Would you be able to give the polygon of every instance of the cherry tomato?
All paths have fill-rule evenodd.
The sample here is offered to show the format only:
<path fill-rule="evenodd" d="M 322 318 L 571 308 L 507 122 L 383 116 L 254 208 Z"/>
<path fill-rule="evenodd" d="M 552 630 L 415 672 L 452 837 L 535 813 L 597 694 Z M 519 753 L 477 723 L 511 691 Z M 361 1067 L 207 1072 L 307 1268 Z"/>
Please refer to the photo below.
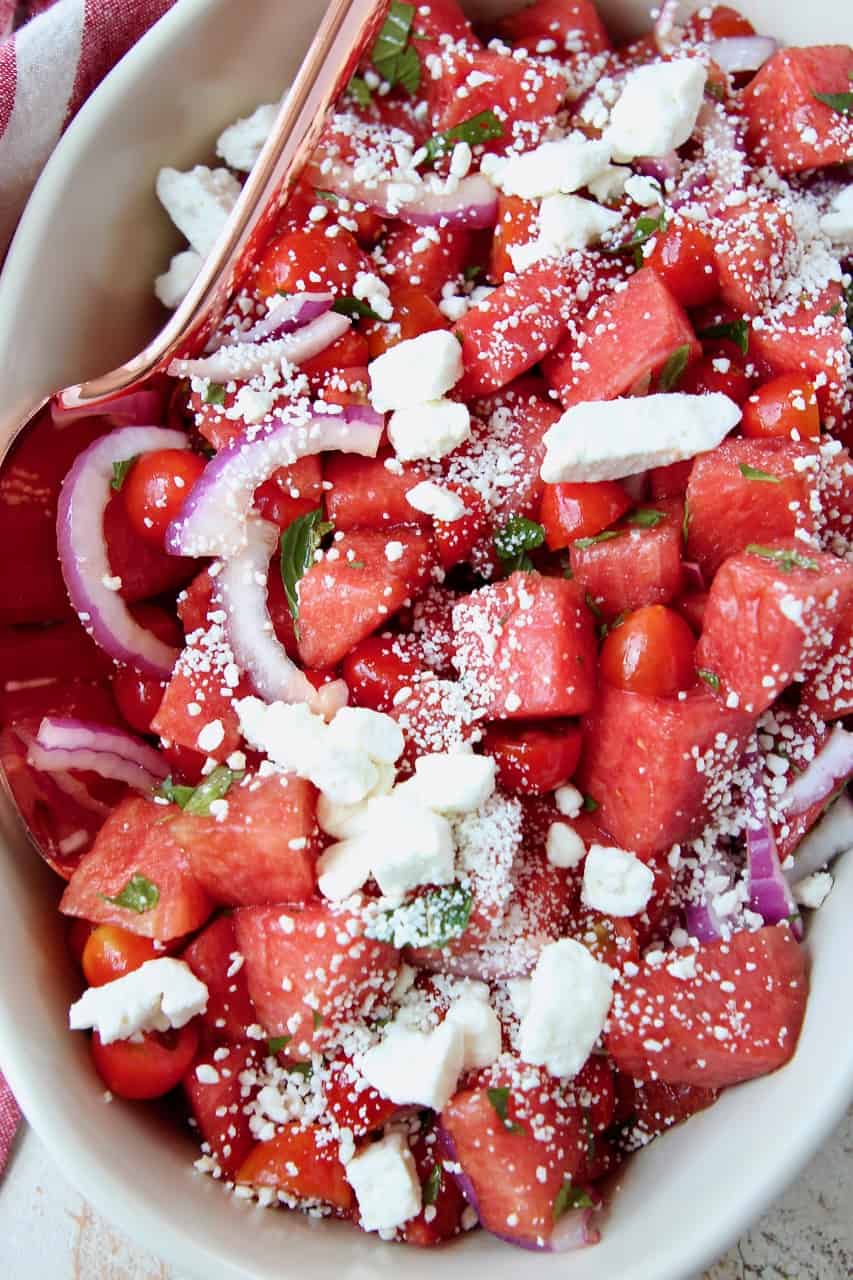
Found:
<path fill-rule="evenodd" d="M 122 717 L 130 727 L 140 733 L 146 734 L 151 732 L 151 723 L 162 701 L 166 686 L 166 682 L 144 674 L 129 666 L 119 666 L 112 676 L 112 689 L 115 700 Z"/>
<path fill-rule="evenodd" d="M 354 234 L 359 245 L 366 250 L 375 246 L 384 234 L 386 227 L 386 223 L 383 217 L 369 209 L 364 208 L 359 211 L 355 208 L 348 211 L 346 216 L 357 224 Z"/>
<path fill-rule="evenodd" d="M 121 490 L 129 521 L 135 532 L 148 541 L 161 545 L 168 525 L 176 518 L 205 468 L 205 459 L 187 450 L 176 449 L 155 451 L 141 455 L 130 469 Z"/>
<path fill-rule="evenodd" d="M 98 925 L 90 934 L 83 949 L 81 965 L 89 986 L 100 986 L 139 968 L 145 963 L 164 953 L 157 949 L 153 940 L 131 932 L 119 926 L 109 925 Z"/>
<path fill-rule="evenodd" d="M 120 1040 L 104 1045 L 97 1032 L 92 1033 L 91 1048 L 95 1068 L 108 1089 L 118 1097 L 136 1100 L 150 1099 L 162 1096 L 177 1086 L 192 1064 L 198 1048 L 199 1032 L 195 1022 L 191 1022 L 177 1031 L 145 1033 L 140 1041 Z"/>
<path fill-rule="evenodd" d="M 363 372 L 369 360 L 369 353 L 367 339 L 363 334 L 351 328 L 322 352 L 301 363 L 300 369 L 308 378 L 313 390 L 318 390 L 343 370 L 356 369 Z"/>
<path fill-rule="evenodd" d="M 669 697 L 695 683 L 694 655 L 696 639 L 688 623 L 675 611 L 660 604 L 638 609 L 607 634 L 600 655 L 601 677 L 610 685 L 633 692 L 662 697 Z"/>
<path fill-rule="evenodd" d="M 395 695 L 403 688 L 410 686 L 414 677 L 424 669 L 417 643 L 405 637 L 394 635 L 373 635 L 358 643 L 342 662 L 342 675 L 348 686 L 353 703 L 357 706 L 385 712 L 393 708 Z"/>
<path fill-rule="evenodd" d="M 460 484 L 447 484 L 447 488 L 457 494 L 465 504 L 466 514 L 454 521 L 435 521 L 433 529 L 438 557 L 442 567 L 446 571 L 456 565 L 467 561 L 475 547 L 492 529 L 492 519 L 485 503 L 479 493 L 472 487 Z"/>
<path fill-rule="evenodd" d="M 334 237 L 328 235 L 326 228 L 317 226 L 304 230 L 293 231 L 271 241 L 261 257 L 252 284 L 256 291 L 263 299 L 276 293 L 296 293 L 326 290 L 340 297 L 350 295 L 357 276 L 360 272 L 370 273 L 374 265 L 351 234 L 341 227 Z"/>
<path fill-rule="evenodd" d="M 448 321 L 427 293 L 417 288 L 401 287 L 393 290 L 390 295 L 393 308 L 393 319 L 389 322 L 375 322 L 367 332 L 370 359 L 375 359 L 392 347 L 426 332 L 448 328 Z"/>
<path fill-rule="evenodd" d="M 740 405 L 746 401 L 752 388 L 742 360 L 726 355 L 705 355 L 686 370 L 679 384 L 678 390 L 687 394 L 699 395 L 719 392 L 726 395 Z"/>
<path fill-rule="evenodd" d="M 536 238 L 537 208 L 535 203 L 513 196 L 499 195 L 497 220 L 492 243 L 489 270 L 489 278 L 496 284 L 502 283 L 506 275 L 516 272 L 509 251 L 510 247 L 527 243 Z"/>
<path fill-rule="evenodd" d="M 820 417 L 814 384 L 798 374 L 783 374 L 760 386 L 744 403 L 741 429 L 744 435 L 758 438 L 789 437 L 796 432 L 799 439 L 817 439 L 820 434 Z"/>
<path fill-rule="evenodd" d="M 646 262 L 662 279 L 670 291 L 683 306 L 690 308 L 704 305 L 716 298 L 719 292 L 719 281 L 713 242 L 708 235 L 692 223 L 676 223 L 656 235 L 654 247 Z"/>
<path fill-rule="evenodd" d="M 544 528 L 548 547 L 552 550 L 564 549 L 575 539 L 597 535 L 612 524 L 631 507 L 632 501 L 622 486 L 616 481 L 603 481 L 595 483 L 562 483 L 545 485 L 540 510 L 540 521 Z"/>
<path fill-rule="evenodd" d="M 707 42 L 722 38 L 755 35 L 755 29 L 749 21 L 734 9 L 726 5 L 714 6 L 709 13 L 707 8 L 702 8 L 687 21 L 686 27 L 688 32 L 693 38 Z"/>
<path fill-rule="evenodd" d="M 255 492 L 254 503 L 262 517 L 283 530 L 295 520 L 318 508 L 322 504 L 323 488 L 322 462 L 318 455 L 306 455 L 288 467 L 278 468 Z"/>
<path fill-rule="evenodd" d="M 538 724 L 504 723 L 488 726 L 484 736 L 484 753 L 495 758 L 499 784 L 506 790 L 528 795 L 544 795 L 572 778 L 578 764 L 582 745 L 582 732 L 578 723 L 558 721 Z"/>

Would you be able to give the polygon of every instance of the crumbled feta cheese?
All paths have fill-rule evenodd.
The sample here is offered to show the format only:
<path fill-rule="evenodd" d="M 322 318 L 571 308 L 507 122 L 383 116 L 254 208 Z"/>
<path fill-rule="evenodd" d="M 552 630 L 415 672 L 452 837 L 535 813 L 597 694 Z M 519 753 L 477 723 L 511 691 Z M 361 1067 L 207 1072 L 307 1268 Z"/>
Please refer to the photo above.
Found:
<path fill-rule="evenodd" d="M 454 1092 L 463 1067 L 465 1052 L 465 1034 L 462 1027 L 446 1019 L 436 1029 L 427 1033 L 409 1028 L 395 1021 L 388 1026 L 382 1041 L 357 1059 L 357 1066 L 363 1076 L 379 1093 L 398 1104 L 410 1104 L 442 1110 Z"/>
<path fill-rule="evenodd" d="M 604 1026 L 611 1001 L 614 972 L 610 967 L 597 961 L 583 945 L 571 939 L 563 939 L 545 946 L 540 954 L 531 981 L 529 1006 L 521 1021 L 519 1033 L 519 1051 L 522 1059 L 534 1065 L 542 1065 L 555 1077 L 573 1076 L 583 1066 Z"/>
<path fill-rule="evenodd" d="M 530 1006 L 532 983 L 532 978 L 512 978 L 507 980 L 507 988 L 513 1010 L 519 1019 L 523 1018 L 528 1011 Z"/>
<path fill-rule="evenodd" d="M 628 161 L 640 156 L 661 156 L 685 143 L 692 133 L 703 99 L 707 73 L 704 64 L 697 59 L 682 58 L 666 62 L 655 62 L 638 68 L 630 73 L 620 96 L 612 110 L 604 141 L 612 147 L 613 157 L 619 161 Z"/>
<path fill-rule="evenodd" d="M 575 818 L 581 813 L 583 806 L 583 797 L 581 792 L 571 784 L 565 784 L 554 791 L 554 800 L 559 813 L 570 818 Z"/>
<path fill-rule="evenodd" d="M 557 141 L 550 141 L 522 154 L 512 154 L 506 158 L 485 156 L 480 168 L 505 195 L 516 196 L 529 200 L 558 193 L 571 193 L 584 186 L 607 168 L 612 153 L 608 144 L 599 140 L 592 140 L 577 132 Z"/>
<path fill-rule="evenodd" d="M 416 510 L 444 522 L 453 522 L 463 517 L 468 512 L 461 498 L 450 490 L 430 481 L 422 481 L 406 492 L 406 502 Z"/>
<path fill-rule="evenodd" d="M 637 204 L 644 208 L 662 204 L 662 195 L 660 185 L 656 180 L 644 175 L 632 175 L 625 183 L 624 192 Z"/>
<path fill-rule="evenodd" d="M 624 166 L 608 165 L 602 172 L 587 183 L 587 189 L 594 198 L 602 203 L 606 203 L 616 200 L 623 195 L 627 181 L 632 175 L 631 169 Z"/>
<path fill-rule="evenodd" d="M 196 252 L 204 256 L 209 253 L 223 228 L 241 190 L 239 183 L 227 169 L 212 170 L 204 166 L 196 166 L 184 173 L 169 167 L 159 170 L 156 186 L 157 195 L 172 221 Z"/>
<path fill-rule="evenodd" d="M 572 868 L 578 865 L 583 859 L 586 853 L 586 848 L 583 841 L 576 831 L 567 823 L 559 822 L 552 822 L 549 827 L 546 838 L 546 855 L 548 862 L 555 866 L 563 868 Z"/>
<path fill-rule="evenodd" d="M 472 754 L 436 753 L 418 757 L 415 766 L 415 776 L 406 786 L 406 791 L 428 808 L 440 813 L 466 813 L 479 809 L 495 791 L 496 762 L 491 757 Z"/>
<path fill-rule="evenodd" d="M 584 249 L 597 242 L 605 232 L 617 226 L 621 220 L 621 215 L 593 202 L 574 195 L 551 195 L 543 199 L 539 213 L 539 234 L 536 240 L 524 244 L 508 246 L 514 269 L 520 271 L 543 258 L 560 256 L 569 251 Z"/>
<path fill-rule="evenodd" d="M 344 750 L 365 752 L 373 761 L 389 765 L 394 764 L 404 750 L 404 736 L 397 722 L 387 714 L 365 708 L 344 706 L 336 713 L 329 726 L 325 737 L 329 747 L 332 751 Z"/>
<path fill-rule="evenodd" d="M 240 119 L 224 130 L 217 141 L 216 148 L 217 155 L 231 168 L 246 173 L 251 171 L 272 128 L 278 111 L 278 104 L 262 104 L 250 116 Z"/>
<path fill-rule="evenodd" d="M 853 182 L 835 195 L 826 214 L 820 220 L 820 228 L 835 244 L 843 246 L 853 246 Z"/>
<path fill-rule="evenodd" d="M 199 750 L 209 754 L 217 749 L 222 743 L 224 739 L 224 728 L 221 720 L 217 718 L 205 724 L 198 734 L 196 741 Z"/>
<path fill-rule="evenodd" d="M 428 459 L 437 461 L 452 452 L 470 436 L 471 431 L 469 410 L 465 404 L 445 399 L 439 399 L 396 410 L 388 423 L 388 437 L 399 460 L 403 462 Z M 391 354 L 399 348 L 392 348 Z"/>
<path fill-rule="evenodd" d="M 386 1134 L 380 1141 L 366 1144 L 359 1153 L 348 1160 L 345 1165 L 347 1179 L 355 1193 L 359 1208 L 360 1224 L 365 1231 L 393 1231 L 418 1214 L 422 1206 L 422 1193 L 414 1160 L 405 1137 L 401 1132 Z"/>
<path fill-rule="evenodd" d="M 721 392 L 697 396 L 673 392 L 646 396 L 577 404 L 569 409 L 545 434 L 546 454 L 540 473 L 545 482 L 580 481 L 588 482 L 623 478 L 651 468 L 694 457 L 698 453 L 713 450 L 740 420 L 741 412 L 737 404 Z"/>
<path fill-rule="evenodd" d="M 322 831 L 340 840 L 358 834 L 367 828 L 367 797 L 353 804 L 339 804 L 331 800 L 328 796 L 321 793 L 318 798 L 317 809 L 317 821 Z M 369 793 L 370 797 L 388 794 L 393 788 L 397 770 L 391 765 L 385 765 L 375 762 L 378 775 L 377 781 Z"/>
<path fill-rule="evenodd" d="M 833 877 L 828 871 L 813 873 L 803 878 L 793 889 L 793 896 L 796 903 L 811 909 L 818 909 L 827 898 L 833 886 Z"/>
<path fill-rule="evenodd" d="M 592 844 L 584 865 L 582 896 L 584 904 L 605 914 L 619 917 L 635 915 L 644 909 L 652 894 L 654 882 L 653 871 L 631 852 L 618 848 Z"/>
<path fill-rule="evenodd" d="M 401 342 L 381 355 L 369 365 L 371 387 L 370 396 L 373 408 L 380 412 L 411 408 L 440 400 L 462 376 L 463 369 L 461 345 L 453 334 L 442 329 L 421 334 L 414 338 Z"/>
<path fill-rule="evenodd" d="M 489 1003 L 489 990 L 484 982 L 468 982 L 460 995 L 451 1005 L 446 1017 L 447 1021 L 460 1028 L 463 1035 L 463 1060 L 462 1069 L 466 1071 L 489 1067 L 501 1053 L 502 1038 L 500 1021 Z"/>
<path fill-rule="evenodd" d="M 328 846 L 319 857 L 316 865 L 319 892 L 329 900 L 340 901 L 349 897 L 362 887 L 370 877 L 374 850 L 373 840 L 364 830 Z"/>
<path fill-rule="evenodd" d="M 173 256 L 167 272 L 156 277 L 154 286 L 157 299 L 168 309 L 176 309 L 187 295 L 203 264 L 204 258 L 194 250 L 188 249 Z"/>
<path fill-rule="evenodd" d="M 373 842 L 371 869 L 383 895 L 401 898 L 406 892 L 424 884 L 440 885 L 450 883 L 454 876 L 454 845 L 451 827 L 445 818 L 422 805 L 403 796 L 392 795 L 370 799 L 368 806 L 369 835 L 362 838 Z"/>
<path fill-rule="evenodd" d="M 166 957 L 146 961 L 140 968 L 101 986 L 90 988 L 70 1007 L 69 1024 L 71 1030 L 92 1028 L 98 1031 L 101 1040 L 105 1045 L 147 1031 L 163 1031 L 180 1028 L 207 1008 L 208 990 L 205 984 L 199 981 L 185 962 Z"/>
<path fill-rule="evenodd" d="M 352 289 L 353 296 L 358 300 L 363 301 L 383 320 L 387 321 L 391 319 L 393 314 L 393 307 L 390 301 L 390 292 L 388 284 L 373 273 L 359 271 Z"/>

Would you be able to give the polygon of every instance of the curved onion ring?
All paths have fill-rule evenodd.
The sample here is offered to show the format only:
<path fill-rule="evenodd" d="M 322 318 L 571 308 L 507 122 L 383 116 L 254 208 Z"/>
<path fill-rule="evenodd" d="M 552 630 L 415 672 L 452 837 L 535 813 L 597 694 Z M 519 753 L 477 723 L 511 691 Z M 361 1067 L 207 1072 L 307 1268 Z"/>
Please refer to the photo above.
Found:
<path fill-rule="evenodd" d="M 192 491 L 179 518 L 168 527 L 165 547 L 173 555 L 233 557 L 247 545 L 246 524 L 256 488 L 279 468 L 289 466 L 302 457 L 333 449 L 375 458 L 381 436 L 381 427 L 346 421 L 342 414 L 317 414 L 293 405 L 279 413 L 272 422 L 262 424 L 220 451 L 210 462 Z"/>
<path fill-rule="evenodd" d="M 771 37 L 755 35 L 724 37 L 713 41 L 707 48 L 712 59 L 728 74 L 757 71 L 777 50 L 778 42 Z"/>
<path fill-rule="evenodd" d="M 806 768 L 788 787 L 779 801 L 779 807 L 793 817 L 802 814 L 814 804 L 827 800 L 840 784 L 847 780 L 853 769 L 853 735 L 837 724 L 823 745 Z"/>
<path fill-rule="evenodd" d="M 195 377 L 227 382 L 233 380 L 246 381 L 260 373 L 268 366 L 280 365 L 282 361 L 297 365 L 325 350 L 351 327 L 350 318 L 327 310 L 308 324 L 281 338 L 258 342 L 239 339 L 233 344 L 223 345 L 209 355 L 193 358 L 173 360 L 168 367 L 167 373 L 175 378 Z"/>
<path fill-rule="evenodd" d="M 123 730 L 99 723 L 59 717 L 45 717 L 28 751 L 28 762 L 37 769 L 51 773 L 63 773 L 68 770 L 95 772 L 106 778 L 122 782 L 141 791 L 151 790 L 157 782 L 167 776 L 169 768 L 163 757 L 145 742 Z"/>
<path fill-rule="evenodd" d="M 328 169 L 321 167 L 322 185 L 336 194 L 364 204 L 373 211 L 387 217 L 397 218 L 411 225 L 420 226 L 484 228 L 494 226 L 497 219 L 497 193 L 488 179 L 479 174 L 470 175 L 460 180 L 458 187 L 452 192 L 442 190 L 442 182 L 437 177 L 432 185 L 404 181 L 375 181 L 368 184 L 356 179 L 352 166 L 334 159 Z"/>
<path fill-rule="evenodd" d="M 78 456 L 63 483 L 58 502 L 57 531 L 60 564 L 69 598 L 90 636 L 114 659 L 134 666 L 145 673 L 165 678 L 169 677 L 179 653 L 136 622 L 118 593 L 107 585 L 112 575 L 103 527 L 104 513 L 110 498 L 113 465 L 140 454 L 163 449 L 187 449 L 188 441 L 182 432 L 147 426 L 121 428 L 94 442 Z"/>
<path fill-rule="evenodd" d="M 796 936 L 802 937 L 802 926 L 790 887 L 783 873 L 768 812 L 768 797 L 762 778 L 763 758 L 755 751 L 748 751 L 743 762 L 751 776 L 745 799 L 747 822 L 746 838 L 748 883 L 750 896 L 750 906 L 769 926 L 788 919 Z"/>

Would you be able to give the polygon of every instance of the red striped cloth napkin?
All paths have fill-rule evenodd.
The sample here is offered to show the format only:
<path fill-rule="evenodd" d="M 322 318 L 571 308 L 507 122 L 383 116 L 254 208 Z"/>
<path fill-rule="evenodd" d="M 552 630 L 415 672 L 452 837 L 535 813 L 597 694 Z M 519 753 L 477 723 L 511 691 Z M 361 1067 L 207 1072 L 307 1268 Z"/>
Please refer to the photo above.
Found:
<path fill-rule="evenodd" d="M 111 68 L 135 42 L 177 0 L 24 0 L 0 0 L 0 263 L 27 199 L 55 144 L 84 101 Z M 5 1080 L 0 1073 L 0 1173 L 5 1167 L 21 1116 L 20 1110 Z"/>

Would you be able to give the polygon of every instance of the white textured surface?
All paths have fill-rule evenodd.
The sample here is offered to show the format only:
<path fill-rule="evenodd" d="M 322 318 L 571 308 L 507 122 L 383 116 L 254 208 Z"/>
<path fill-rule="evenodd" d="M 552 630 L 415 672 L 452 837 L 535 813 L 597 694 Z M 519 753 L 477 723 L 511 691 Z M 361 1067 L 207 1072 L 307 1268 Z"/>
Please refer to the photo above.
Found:
<path fill-rule="evenodd" d="M 15 1280 L 32 1277 L 41 1280 L 191 1280 L 165 1267 L 154 1255 L 137 1247 L 93 1210 L 58 1173 L 37 1137 L 28 1128 L 19 1138 L 0 1190 L 0 1274 Z M 843 1280 L 853 1274 L 853 1107 L 843 1123 L 793 1187 L 732 1250 L 705 1274 L 704 1280 Z M 525 1275 L 534 1280 L 535 1259 L 525 1264 Z M 746 1158 L 734 1146 L 733 1159 Z M 570 1280 L 571 1268 L 567 1263 L 566 1276 Z"/>

